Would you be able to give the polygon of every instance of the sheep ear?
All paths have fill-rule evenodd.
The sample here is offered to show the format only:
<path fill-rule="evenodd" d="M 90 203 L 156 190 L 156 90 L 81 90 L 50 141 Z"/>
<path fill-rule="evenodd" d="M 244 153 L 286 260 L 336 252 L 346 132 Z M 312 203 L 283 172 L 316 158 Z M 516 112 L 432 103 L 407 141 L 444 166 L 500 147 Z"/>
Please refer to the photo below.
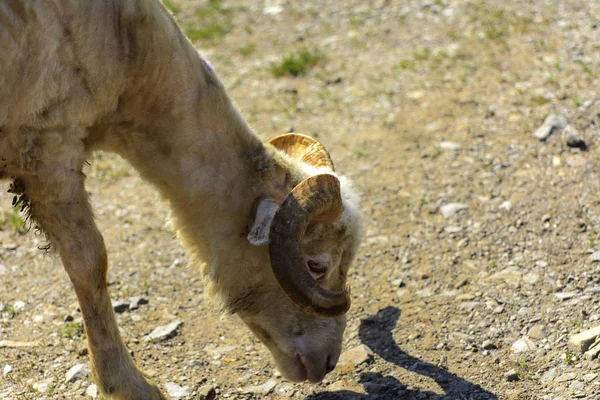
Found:
<path fill-rule="evenodd" d="M 247 237 L 249 242 L 253 245 L 260 246 L 268 244 L 269 240 L 269 235 L 271 224 L 278 207 L 276 203 L 269 199 L 262 199 L 257 208 L 253 225 Z"/>

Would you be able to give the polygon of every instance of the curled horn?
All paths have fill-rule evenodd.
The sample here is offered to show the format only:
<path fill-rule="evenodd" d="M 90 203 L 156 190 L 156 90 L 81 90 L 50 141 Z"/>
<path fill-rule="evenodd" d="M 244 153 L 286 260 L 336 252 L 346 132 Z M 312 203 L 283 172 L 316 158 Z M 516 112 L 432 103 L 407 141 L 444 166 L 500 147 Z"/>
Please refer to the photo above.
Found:
<path fill-rule="evenodd" d="M 310 222 L 315 220 L 332 223 L 338 221 L 342 214 L 342 203 L 339 180 L 335 176 L 328 174 L 320 174 L 308 178 L 299 183 L 286 197 L 274 216 L 269 233 L 269 250 L 272 269 L 279 283 L 289 298 L 298 306 L 307 312 L 325 316 L 335 316 L 344 314 L 350 308 L 350 296 L 348 290 L 337 292 L 326 290 L 315 281 L 306 268 L 304 258 L 299 247 L 305 232 Z"/>
<path fill-rule="evenodd" d="M 323 145 L 315 139 L 305 135 L 292 133 L 278 136 L 269 140 L 268 143 L 272 145 L 276 148 L 284 152 L 294 159 L 319 168 L 326 168 L 334 172 L 334 166 L 329 154 Z"/>

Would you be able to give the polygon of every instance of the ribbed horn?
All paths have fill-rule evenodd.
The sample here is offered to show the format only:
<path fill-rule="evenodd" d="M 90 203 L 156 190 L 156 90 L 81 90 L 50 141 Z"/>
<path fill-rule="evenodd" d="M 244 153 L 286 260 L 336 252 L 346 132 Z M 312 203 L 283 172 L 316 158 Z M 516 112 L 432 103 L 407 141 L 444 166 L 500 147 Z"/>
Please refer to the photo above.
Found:
<path fill-rule="evenodd" d="M 328 152 L 322 144 L 315 139 L 305 135 L 292 133 L 278 136 L 269 140 L 268 143 L 272 145 L 276 148 L 284 152 L 294 159 L 319 168 L 326 168 L 335 172 L 333 163 Z"/>
<path fill-rule="evenodd" d="M 348 290 L 337 292 L 326 290 L 315 281 L 307 269 L 303 255 L 300 250 L 300 244 L 310 222 L 315 220 L 331 223 L 336 222 L 341 216 L 343 211 L 339 180 L 335 176 L 328 174 L 321 174 L 306 179 L 299 183 L 286 197 L 274 216 L 269 233 L 269 249 L 272 269 L 279 283 L 287 295 L 294 303 L 307 312 L 325 316 L 335 316 L 344 314 L 350 308 L 350 296 Z"/>

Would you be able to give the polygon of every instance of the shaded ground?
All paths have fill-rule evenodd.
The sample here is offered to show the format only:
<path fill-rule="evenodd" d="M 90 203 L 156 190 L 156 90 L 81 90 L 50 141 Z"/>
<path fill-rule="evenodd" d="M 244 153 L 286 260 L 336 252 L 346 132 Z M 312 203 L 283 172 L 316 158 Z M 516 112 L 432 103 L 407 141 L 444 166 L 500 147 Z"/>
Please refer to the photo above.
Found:
<path fill-rule="evenodd" d="M 264 139 L 292 130 L 317 136 L 330 150 L 337 167 L 353 179 L 363 195 L 366 237 L 350 277 L 354 296 L 344 348 L 365 344 L 376 354 L 371 362 L 334 372 L 320 385 L 290 384 L 275 375 L 270 355 L 237 320 L 217 315 L 203 292 L 199 274 L 164 223 L 167 213 L 152 191 L 125 162 L 109 154 L 97 154 L 87 172 L 89 189 L 110 255 L 111 295 L 118 299 L 144 295 L 150 303 L 118 317 L 124 336 L 138 363 L 160 383 L 174 382 L 190 388 L 190 399 L 204 385 L 213 384 L 220 398 L 369 399 L 597 399 L 600 394 L 599 362 L 569 352 L 566 345 L 569 335 L 599 324 L 600 269 L 589 257 L 596 250 L 600 220 L 600 151 L 598 144 L 600 41 L 600 3 L 593 1 L 408 0 L 323 2 L 251 1 L 198 2 L 170 0 L 178 20 L 217 71 L 252 126 Z M 0 340 L 40 340 L 41 346 L 28 349 L 0 349 L 0 364 L 13 370 L 0 378 L 1 399 L 82 399 L 89 382 L 64 383 L 64 373 L 73 365 L 87 362 L 75 296 L 58 260 L 36 249 L 44 241 L 32 233 L 23 236 L 19 218 L 10 207 L 11 196 L 4 194 L 2 201 L 0 318 Z M 543 143 L 531 135 L 549 113 L 562 114 L 582 135 L 588 150 L 569 147 L 559 132 Z M 271 67 L 285 56 L 304 47 L 323 55 L 305 75 L 274 77 Z M 184 322 L 178 336 L 164 343 L 148 344 L 140 338 L 176 318 Z M 268 395 L 245 394 L 242 389 L 275 378 L 278 386 Z M 469 207 L 448 219 L 441 214 L 440 206 L 459 202 Z M 526 334 L 536 347 L 518 354 L 511 350 L 512 344 Z M 513 369 L 519 380 L 509 381 L 504 374 Z"/>

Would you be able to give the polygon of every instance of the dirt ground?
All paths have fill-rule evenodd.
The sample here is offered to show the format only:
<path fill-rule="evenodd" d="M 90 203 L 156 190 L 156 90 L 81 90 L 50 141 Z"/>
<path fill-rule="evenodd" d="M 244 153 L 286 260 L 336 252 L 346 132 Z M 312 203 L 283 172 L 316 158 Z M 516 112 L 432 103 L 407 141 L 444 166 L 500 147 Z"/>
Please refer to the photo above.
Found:
<path fill-rule="evenodd" d="M 586 359 L 567 347 L 569 336 L 600 324 L 600 265 L 594 252 L 600 249 L 600 147 L 598 142 L 600 53 L 600 2 L 593 0 L 413 0 L 339 1 L 243 0 L 205 1 L 172 0 L 167 3 L 203 55 L 208 58 L 253 128 L 264 139 L 292 130 L 315 136 L 328 147 L 338 170 L 352 178 L 361 193 L 366 235 L 349 277 L 354 297 L 343 349 L 364 345 L 374 353 L 366 362 L 337 369 L 318 385 L 288 383 L 277 374 L 269 353 L 236 318 L 221 316 L 204 293 L 198 267 L 192 264 L 165 221 L 169 213 L 153 191 L 126 162 L 113 155 L 96 153 L 86 173 L 88 187 L 109 252 L 110 295 L 121 300 L 140 295 L 149 303 L 117 315 L 123 335 L 138 364 L 162 386 L 175 383 L 188 389 L 184 398 L 202 398 L 201 392 L 213 388 L 218 399 L 285 398 L 312 400 L 351 399 L 600 399 L 600 361 Z M 65 384 L 66 370 L 88 360 L 75 295 L 58 259 L 38 249 L 45 241 L 33 232 L 26 233 L 7 193 L 1 196 L 0 267 L 0 340 L 40 341 L 32 348 L 0 348 L 0 399 L 88 399 L 89 378 Z M 318 63 L 299 76 L 274 76 L 273 67 L 287 55 L 304 48 L 320 53 Z M 564 116 L 583 141 L 574 144 L 559 131 L 542 141 L 532 135 L 550 113 Z M 175 338 L 150 344 L 142 339 L 155 328 L 178 320 L 184 322 Z M 441 212 L 455 202 L 463 209 L 448 217 Z M 272 380 L 276 386 L 263 392 L 253 387 Z"/>

